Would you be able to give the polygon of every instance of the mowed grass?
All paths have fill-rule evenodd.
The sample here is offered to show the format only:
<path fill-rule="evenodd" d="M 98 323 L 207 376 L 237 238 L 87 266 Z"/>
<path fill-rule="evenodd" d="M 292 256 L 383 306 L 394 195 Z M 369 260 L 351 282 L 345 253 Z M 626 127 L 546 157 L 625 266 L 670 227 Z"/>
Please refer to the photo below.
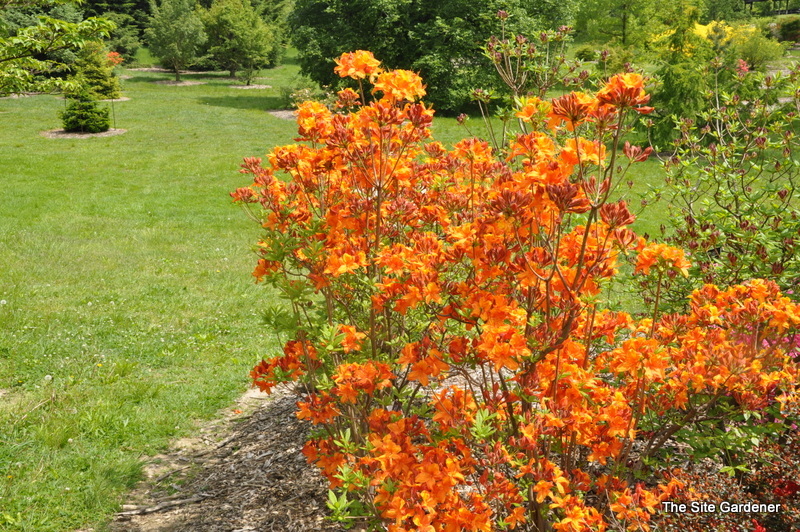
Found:
<path fill-rule="evenodd" d="M 0 530 L 59 531 L 90 527 L 101 531 L 129 488 L 140 478 L 142 460 L 164 448 L 172 438 L 192 432 L 198 420 L 210 417 L 248 387 L 247 373 L 255 362 L 280 350 L 278 341 L 261 323 L 262 311 L 275 303 L 275 295 L 249 278 L 255 259 L 249 250 L 258 237 L 258 228 L 230 203 L 229 191 L 249 183 L 237 170 L 243 156 L 263 156 L 272 146 L 292 142 L 296 125 L 265 112 L 285 105 L 285 87 L 302 86 L 292 55 L 284 66 L 268 71 L 255 83 L 271 85 L 270 89 L 239 90 L 228 87 L 238 83 L 222 74 L 184 75 L 184 80 L 205 81 L 204 85 L 174 86 L 153 83 L 173 78 L 170 74 L 127 70 L 122 90 L 132 100 L 113 104 L 115 126 L 129 130 L 122 136 L 87 139 L 47 139 L 40 132 L 61 127 L 57 114 L 65 102 L 52 96 L 0 100 L 0 173 L 4 187 L 0 208 Z M 632 167 L 633 201 L 660 175 L 657 163 L 649 162 Z M 435 137 L 450 145 L 467 135 L 453 118 L 435 118 Z M 641 229 L 653 234 L 660 221 L 650 219 Z"/>
<path fill-rule="evenodd" d="M 230 202 L 229 191 L 250 182 L 237 171 L 243 156 L 263 156 L 272 146 L 292 141 L 294 123 L 271 116 L 264 110 L 279 106 L 281 84 L 289 84 L 296 76 L 296 65 L 264 72 L 271 90 L 235 90 L 224 76 L 211 76 L 203 86 L 165 86 L 152 81 L 171 79 L 167 74 L 131 71 L 122 88 L 131 101 L 114 103 L 116 126 L 128 130 L 125 135 L 86 139 L 48 139 L 39 132 L 61 127 L 57 114 L 65 103 L 52 95 L 0 100 L 0 173 L 4 190 L 0 202 L 0 530 L 59 531 L 91 526 L 99 530 L 140 475 L 141 459 L 165 447 L 171 438 L 191 432 L 197 420 L 210 417 L 248 387 L 247 372 L 261 356 L 274 354 L 279 347 L 269 330 L 262 327 L 260 314 L 275 298 L 267 288 L 254 285 L 249 274 L 256 258 L 249 252 L 258 237 L 258 227 Z"/>

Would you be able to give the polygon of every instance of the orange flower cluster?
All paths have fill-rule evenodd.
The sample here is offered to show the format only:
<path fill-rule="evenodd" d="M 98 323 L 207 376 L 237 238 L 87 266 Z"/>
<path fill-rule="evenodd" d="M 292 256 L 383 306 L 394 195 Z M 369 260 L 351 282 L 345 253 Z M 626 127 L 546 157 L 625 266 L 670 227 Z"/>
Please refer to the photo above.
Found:
<path fill-rule="evenodd" d="M 117 66 L 124 62 L 124 59 L 120 53 L 113 51 L 109 51 L 106 56 L 109 65 L 113 66 Z"/>
<path fill-rule="evenodd" d="M 413 101 L 425 95 L 425 88 L 419 75 L 413 72 L 406 70 L 395 70 L 382 73 L 378 75 L 373 91 L 381 91 L 385 97 L 393 101 Z"/>
<path fill-rule="evenodd" d="M 268 392 L 277 382 L 302 379 L 310 394 L 298 403 L 300 417 L 323 426 L 325 435 L 308 442 L 303 453 L 321 468 L 334 489 L 346 490 L 361 503 L 350 517 L 393 531 L 442 531 L 515 529 L 577 531 L 610 529 L 612 520 L 629 530 L 647 530 L 651 513 L 677 488 L 674 482 L 651 488 L 627 482 L 643 471 L 676 428 L 707 412 L 723 396 L 745 411 L 793 398 L 798 370 L 780 340 L 800 330 L 800 308 L 763 280 L 723 290 L 708 286 L 693 296 L 690 314 L 640 320 L 603 307 L 603 285 L 616 275 L 619 254 L 638 254 L 636 272 L 686 272 L 689 265 L 682 250 L 642 241 L 628 227 L 635 219 L 624 202 L 607 199 L 619 177 L 613 159 L 626 109 L 647 112 L 641 76 L 616 75 L 596 94 L 571 94 L 551 102 L 524 100 L 517 116 L 542 127 L 517 136 L 503 159 L 480 139 L 461 140 L 451 150 L 430 139 L 433 110 L 415 101 L 425 93 L 419 77 L 407 71 L 382 72 L 369 52 L 354 52 L 338 59 L 338 74 L 373 81 L 378 99 L 366 104 L 352 91 L 341 92 L 338 112 L 309 101 L 298 110 L 298 143 L 273 149 L 264 167 L 258 159 L 246 159 L 242 169 L 254 182 L 232 194 L 258 217 L 265 234 L 258 246 L 257 278 L 270 281 L 288 302 L 296 323 L 283 355 L 261 363 L 251 372 L 256 385 Z M 590 122 L 595 138 L 562 134 Z M 642 154 L 627 146 L 634 163 Z"/>
<path fill-rule="evenodd" d="M 653 267 L 671 270 L 680 272 L 684 277 L 688 276 L 688 269 L 691 265 L 686 258 L 683 250 L 661 243 L 651 243 L 644 247 L 640 252 L 638 256 L 635 269 L 635 273 L 641 273 L 647 275 Z"/>
<path fill-rule="evenodd" d="M 369 361 L 364 364 L 343 364 L 337 367 L 333 379 L 336 385 L 331 392 L 343 403 L 355 404 L 360 394 L 371 396 L 378 390 L 390 387 L 394 376 L 387 364 Z"/>
<path fill-rule="evenodd" d="M 290 340 L 284 347 L 284 355 L 267 361 L 263 361 L 254 368 L 250 374 L 255 386 L 264 392 L 270 392 L 274 386 L 280 383 L 296 379 L 308 371 L 315 369 L 317 358 L 317 352 L 313 345 L 299 340 Z"/>
<path fill-rule="evenodd" d="M 573 92 L 547 102 L 535 97 L 529 97 L 522 100 L 520 107 L 515 116 L 533 125 L 536 130 L 544 124 L 551 129 L 564 125 L 568 131 L 572 132 L 581 125 L 590 122 L 602 128 L 607 127 L 615 122 L 623 111 L 631 109 L 641 114 L 648 114 L 654 109 L 643 105 L 649 101 L 650 97 L 644 90 L 644 77 L 635 73 L 616 74 L 595 96 L 580 92 Z"/>
<path fill-rule="evenodd" d="M 355 52 L 342 54 L 339 58 L 335 60 L 337 65 L 333 70 L 341 77 L 350 77 L 357 80 L 361 80 L 367 78 L 372 79 L 381 72 L 380 63 L 370 51 L 359 50 Z"/>
<path fill-rule="evenodd" d="M 621 109 L 628 108 L 632 108 L 637 112 L 643 114 L 648 114 L 653 111 L 653 107 L 645 107 L 644 104 L 648 103 L 650 99 L 650 95 L 646 94 L 644 87 L 644 79 L 640 74 L 634 73 L 624 73 L 613 76 L 604 88 L 599 91 L 597 98 L 600 103 L 610 105 Z"/>

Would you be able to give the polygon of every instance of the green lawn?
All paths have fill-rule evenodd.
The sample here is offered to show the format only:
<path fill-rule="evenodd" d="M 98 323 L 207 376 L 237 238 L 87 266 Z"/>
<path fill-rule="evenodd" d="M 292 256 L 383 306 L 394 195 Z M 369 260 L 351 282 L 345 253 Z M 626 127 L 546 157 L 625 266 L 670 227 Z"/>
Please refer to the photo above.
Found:
<path fill-rule="evenodd" d="M 248 276 L 255 260 L 249 251 L 259 231 L 230 201 L 228 192 L 249 182 L 237 171 L 242 157 L 264 155 L 272 145 L 291 141 L 294 123 L 271 116 L 264 109 L 279 106 L 280 86 L 296 78 L 297 66 L 290 64 L 264 74 L 272 90 L 235 90 L 224 76 L 212 77 L 206 85 L 168 86 L 151 83 L 167 74 L 131 71 L 122 88 L 131 101 L 114 103 L 116 126 L 129 130 L 125 135 L 90 139 L 47 139 L 39 132 L 61 127 L 57 114 L 65 103 L 52 95 L 0 100 L 0 170 L 4 187 L 0 208 L 0 530 L 49 531 L 101 525 L 120 504 L 122 494 L 140 477 L 140 459 L 163 448 L 171 438 L 191 432 L 196 419 L 209 417 L 247 388 L 247 372 L 262 355 L 276 352 L 276 341 L 261 324 L 261 310 L 270 303 L 271 294 Z"/>
<path fill-rule="evenodd" d="M 223 74 L 187 75 L 183 79 L 206 81 L 204 85 L 172 86 L 152 83 L 172 78 L 169 74 L 127 70 L 122 90 L 132 100 L 113 104 L 116 127 L 129 130 L 124 135 L 89 139 L 48 139 L 39 132 L 61 127 L 57 114 L 65 102 L 51 95 L 0 100 L 0 167 L 4 188 L 0 209 L 0 530 L 59 531 L 91 526 L 99 530 L 121 503 L 124 494 L 140 477 L 142 459 L 164 448 L 171 438 L 190 433 L 198 420 L 209 417 L 246 389 L 248 371 L 259 358 L 276 352 L 277 342 L 261 323 L 261 313 L 274 299 L 268 289 L 254 285 L 248 273 L 255 262 L 250 250 L 259 229 L 231 204 L 228 192 L 249 182 L 238 170 L 242 156 L 262 156 L 274 145 L 290 142 L 295 133 L 294 122 L 274 118 L 265 111 L 284 106 L 286 89 L 303 85 L 292 55 L 282 67 L 267 71 L 255 83 L 271 85 L 272 89 L 236 90 Z M 466 134 L 451 118 L 437 118 L 433 129 L 437 138 L 450 145 Z M 634 196 L 659 175 L 656 163 L 633 166 Z M 480 118 L 473 118 L 474 132 L 481 133 Z"/>

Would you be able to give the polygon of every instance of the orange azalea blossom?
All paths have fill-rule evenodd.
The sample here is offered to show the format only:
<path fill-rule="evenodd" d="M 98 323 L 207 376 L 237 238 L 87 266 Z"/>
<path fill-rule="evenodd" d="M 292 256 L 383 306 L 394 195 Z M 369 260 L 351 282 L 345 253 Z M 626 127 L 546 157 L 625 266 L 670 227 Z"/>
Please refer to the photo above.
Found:
<path fill-rule="evenodd" d="M 334 398 L 326 393 L 310 395 L 310 401 L 297 401 L 298 411 L 296 416 L 300 419 L 308 419 L 314 424 L 323 424 L 332 422 L 334 418 L 340 415 L 340 411 L 335 407 Z"/>
<path fill-rule="evenodd" d="M 256 278 L 256 282 L 261 282 L 268 274 L 276 272 L 280 267 L 280 263 L 276 261 L 268 261 L 264 259 L 259 259 L 257 265 L 252 274 Z"/>
<path fill-rule="evenodd" d="M 337 98 L 336 107 L 340 109 L 349 109 L 354 107 L 360 104 L 360 97 L 357 92 L 350 88 L 346 88 L 337 92 Z"/>
<path fill-rule="evenodd" d="M 452 386 L 443 390 L 435 395 L 433 403 L 436 411 L 432 419 L 439 424 L 443 431 L 447 431 L 448 429 L 471 424 L 474 420 L 474 415 L 477 410 L 477 406 L 470 392 Z"/>
<path fill-rule="evenodd" d="M 335 61 L 337 65 L 333 70 L 341 77 L 350 77 L 354 79 L 359 80 L 367 78 L 372 79 L 381 72 L 380 63 L 370 51 L 358 50 L 356 52 L 344 53 Z"/>
<path fill-rule="evenodd" d="M 387 364 L 371 362 L 363 364 L 343 364 L 338 366 L 332 380 L 337 384 L 331 393 L 345 403 L 355 403 L 360 394 L 372 395 L 376 390 L 384 389 L 390 387 L 394 375 Z"/>
<path fill-rule="evenodd" d="M 425 88 L 419 75 L 409 70 L 394 70 L 381 73 L 375 82 L 373 92 L 383 92 L 383 97 L 393 102 L 414 101 L 426 94 Z"/>
<path fill-rule="evenodd" d="M 521 100 L 519 109 L 515 114 L 516 117 L 521 119 L 526 122 L 536 124 L 540 123 L 551 113 L 552 105 L 548 102 L 544 101 L 537 97 L 526 97 Z"/>
<path fill-rule="evenodd" d="M 331 255 L 328 259 L 324 272 L 336 276 L 354 272 L 367 265 L 365 252 L 361 251 L 354 254 L 344 252 L 341 256 Z"/>
<path fill-rule="evenodd" d="M 366 334 L 357 331 L 355 327 L 350 325 L 340 325 L 339 328 L 340 332 L 344 334 L 344 337 L 341 344 L 345 353 L 349 353 L 360 349 L 362 340 L 366 337 Z"/>
<path fill-rule="evenodd" d="M 649 274 L 651 268 L 655 266 L 661 266 L 678 271 L 686 278 L 688 275 L 688 268 L 692 265 L 685 257 L 684 250 L 660 243 L 651 243 L 646 245 L 644 249 L 639 252 L 635 269 L 635 273 Z"/>
<path fill-rule="evenodd" d="M 598 106 L 598 101 L 592 96 L 579 92 L 574 92 L 553 100 L 548 122 L 552 127 L 566 121 L 566 126 L 569 131 L 572 131 L 590 117 L 591 111 Z"/>
<path fill-rule="evenodd" d="M 124 62 L 124 58 L 119 53 L 114 51 L 109 51 L 106 56 L 109 65 L 114 66 L 119 65 Z"/>
<path fill-rule="evenodd" d="M 303 102 L 298 108 L 297 115 L 298 132 L 304 140 L 318 141 L 327 138 L 333 131 L 333 126 L 331 122 L 331 113 L 326 106 L 321 103 L 312 101 Z"/>
<path fill-rule="evenodd" d="M 328 480 L 332 488 L 341 486 L 343 483 L 341 479 L 337 477 L 340 467 L 347 463 L 346 456 L 338 450 L 334 444 L 328 440 L 323 438 L 318 438 L 307 441 L 303 448 L 302 452 L 308 461 L 317 465 Z"/>
<path fill-rule="evenodd" d="M 523 162 L 526 164 L 533 164 L 542 160 L 549 160 L 556 153 L 556 146 L 552 139 L 544 133 L 540 132 L 532 132 L 532 133 L 521 135 L 516 138 L 512 144 L 508 158 L 510 160 L 516 157 L 524 156 Z"/>
<path fill-rule="evenodd" d="M 653 107 L 644 107 L 642 106 L 650 101 L 650 95 L 644 91 L 644 79 L 640 74 L 634 73 L 624 73 L 613 76 L 603 88 L 598 92 L 597 97 L 598 101 L 602 104 L 608 104 L 618 108 L 632 108 L 636 111 L 643 114 L 647 114 L 653 111 Z"/>
<path fill-rule="evenodd" d="M 570 138 L 565 141 L 565 146 L 560 154 L 562 161 L 566 164 L 573 166 L 579 164 L 592 164 L 599 165 L 604 164 L 606 157 L 606 148 L 604 144 L 598 142 L 594 142 L 581 138 L 577 139 Z"/>
<path fill-rule="evenodd" d="M 267 361 L 262 360 L 249 374 L 253 380 L 253 385 L 258 387 L 262 392 L 270 393 L 272 388 L 281 382 L 287 380 L 292 380 L 303 374 L 305 370 L 311 369 L 306 366 L 317 360 L 317 352 L 313 345 L 299 340 L 290 340 L 284 347 L 284 356 L 274 358 Z"/>

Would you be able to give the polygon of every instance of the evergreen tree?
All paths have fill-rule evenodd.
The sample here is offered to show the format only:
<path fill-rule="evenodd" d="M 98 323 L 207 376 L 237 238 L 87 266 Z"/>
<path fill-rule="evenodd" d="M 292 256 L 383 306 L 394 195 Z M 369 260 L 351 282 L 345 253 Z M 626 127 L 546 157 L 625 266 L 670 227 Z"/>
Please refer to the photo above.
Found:
<path fill-rule="evenodd" d="M 646 44 L 649 36 L 653 29 L 652 24 L 655 6 L 648 0 L 585 0 L 582 4 L 577 20 L 577 27 L 578 31 L 594 39 L 602 41 L 615 41 L 624 46 L 635 44 Z"/>
<path fill-rule="evenodd" d="M 141 47 L 140 32 L 135 20 L 133 16 L 127 14 L 114 12 L 104 12 L 103 17 L 114 22 L 117 27 L 111 33 L 108 42 L 109 49 L 118 53 L 127 61 L 134 61 L 137 50 Z"/>
<path fill-rule="evenodd" d="M 147 0 L 117 0 L 113 1 L 101 0 L 86 0 L 81 4 L 87 15 L 99 16 L 101 13 L 112 12 L 126 14 L 132 16 L 136 11 L 140 11 L 150 13 L 150 2 Z"/>
<path fill-rule="evenodd" d="M 272 32 L 255 10 L 248 0 L 215 0 L 211 7 L 205 14 L 205 27 L 208 38 L 209 53 L 219 66 L 229 71 L 234 78 L 239 70 L 244 70 L 246 80 L 249 84 L 255 72 L 267 64 L 274 44 Z"/>
<path fill-rule="evenodd" d="M 712 21 L 717 21 L 721 20 L 730 21 L 746 18 L 748 15 L 745 9 L 745 3 L 741 0 L 705 0 L 705 14 L 701 17 L 701 21 L 705 23 Z"/>
<path fill-rule="evenodd" d="M 106 48 L 99 42 L 93 42 L 87 44 L 81 51 L 75 64 L 76 74 L 70 78 L 80 87 L 79 91 L 85 91 L 92 99 L 114 99 L 120 97 L 120 87 L 119 80 L 114 73 L 113 64 L 109 61 Z"/>
<path fill-rule="evenodd" d="M 174 71 L 176 76 L 176 81 L 180 81 L 180 70 L 186 68 L 197 60 L 198 52 L 207 39 L 201 18 L 193 0 L 162 0 L 161 5 L 151 4 L 152 15 L 149 26 L 145 33 L 152 53 L 159 58 L 163 66 Z"/>
<path fill-rule="evenodd" d="M 91 133 L 98 133 L 106 131 L 110 128 L 111 123 L 109 111 L 107 107 L 99 107 L 97 103 L 87 91 L 80 91 L 74 95 L 63 112 L 59 113 L 63 124 L 64 130 L 68 132 Z"/>

